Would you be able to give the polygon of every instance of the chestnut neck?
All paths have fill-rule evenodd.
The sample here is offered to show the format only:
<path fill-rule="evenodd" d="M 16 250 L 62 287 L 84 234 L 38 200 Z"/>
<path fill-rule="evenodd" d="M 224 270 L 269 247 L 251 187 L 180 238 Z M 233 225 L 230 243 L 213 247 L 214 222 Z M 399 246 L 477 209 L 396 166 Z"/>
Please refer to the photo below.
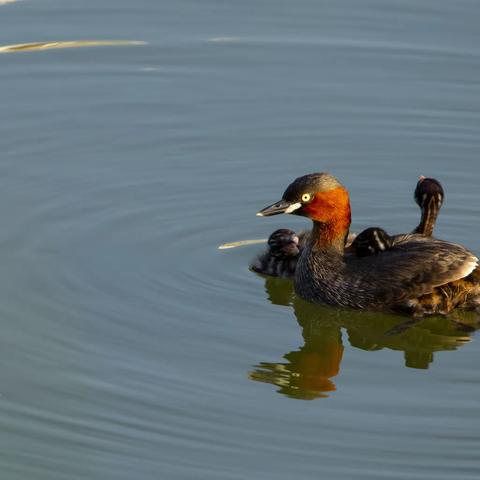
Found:
<path fill-rule="evenodd" d="M 313 228 L 310 237 L 310 242 L 314 250 L 333 250 L 341 255 L 344 254 L 346 239 L 349 233 L 348 227 L 344 228 L 340 231 L 338 227 L 331 224 L 332 223 L 320 222 L 313 219 Z"/>
<path fill-rule="evenodd" d="M 345 240 L 348 234 L 351 221 L 351 213 L 348 192 L 342 187 L 337 188 L 316 194 L 313 202 L 304 208 L 304 212 L 314 223 L 310 242 L 313 249 L 322 250 L 334 250 L 343 256 L 344 250 Z"/>

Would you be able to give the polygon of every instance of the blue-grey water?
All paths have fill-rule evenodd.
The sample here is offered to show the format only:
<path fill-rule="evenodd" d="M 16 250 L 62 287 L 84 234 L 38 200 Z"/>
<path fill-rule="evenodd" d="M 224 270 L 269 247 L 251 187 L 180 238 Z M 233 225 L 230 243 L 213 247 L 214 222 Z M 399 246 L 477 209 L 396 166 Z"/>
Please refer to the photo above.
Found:
<path fill-rule="evenodd" d="M 0 54 L 0 220 L 0 477 L 11 480 L 290 479 L 477 479 L 480 475 L 480 348 L 475 333 L 463 331 L 447 318 L 431 318 L 397 335 L 385 336 L 403 317 L 314 307 L 292 297 L 290 282 L 259 277 L 247 269 L 260 245 L 219 252 L 222 242 L 265 237 L 277 227 L 307 228 L 306 220 L 289 216 L 260 219 L 254 212 L 279 198 L 292 178 L 313 171 L 331 171 L 351 190 L 354 232 L 378 224 L 392 233 L 411 231 L 420 216 L 411 196 L 419 174 L 437 177 L 447 190 L 436 233 L 438 237 L 460 242 L 480 254 L 480 168 L 480 3 L 472 0 L 239 0 L 81 0 L 26 0 L 0 5 L 0 44 L 82 40 L 140 40 L 147 45 L 28 51 Z M 474 314 L 462 320 L 475 323 Z"/>

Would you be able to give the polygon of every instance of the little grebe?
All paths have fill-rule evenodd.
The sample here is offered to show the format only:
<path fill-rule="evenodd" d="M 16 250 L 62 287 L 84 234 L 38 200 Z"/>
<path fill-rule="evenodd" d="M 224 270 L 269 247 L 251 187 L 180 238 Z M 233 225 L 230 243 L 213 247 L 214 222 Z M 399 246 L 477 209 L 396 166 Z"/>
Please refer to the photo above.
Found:
<path fill-rule="evenodd" d="M 433 178 L 426 178 L 421 176 L 417 184 L 414 194 L 414 199 L 420 208 L 422 213 L 419 225 L 414 229 L 412 233 L 418 233 L 428 236 L 432 235 L 436 220 L 444 199 L 444 192 L 440 182 Z"/>
<path fill-rule="evenodd" d="M 444 198 L 444 191 L 439 181 L 435 179 L 421 176 L 416 186 L 414 193 L 414 199 L 421 210 L 421 217 L 419 225 L 411 232 L 427 236 L 431 236 Z M 389 236 L 385 230 L 378 227 L 372 227 L 363 231 L 357 235 L 348 251 L 354 253 L 358 256 L 366 256 L 379 253 L 389 249 L 397 242 L 403 239 L 404 235 Z"/>
<path fill-rule="evenodd" d="M 280 229 L 273 232 L 268 239 L 268 248 L 253 261 L 251 268 L 255 272 L 267 275 L 289 278 L 294 276 L 297 261 L 310 232 L 303 231 L 298 234 L 289 229 Z M 443 188 L 438 180 L 431 178 L 426 178 L 422 176 L 417 183 L 414 194 L 414 199 L 421 209 L 421 223 L 411 232 L 430 236 L 433 231 L 434 225 L 444 198 Z M 346 252 L 354 254 L 360 257 L 379 253 L 390 248 L 397 238 L 392 237 L 384 230 L 378 227 L 371 227 L 356 235 L 352 233 L 348 236 L 345 246 Z"/>
<path fill-rule="evenodd" d="M 284 277 L 293 277 L 300 252 L 300 239 L 294 231 L 287 229 L 280 229 L 273 232 L 268 239 L 268 249 L 256 258 L 252 264 L 251 269 L 257 272 L 273 276 Z"/>
<path fill-rule="evenodd" d="M 300 297 L 313 302 L 363 309 L 367 308 L 401 310 L 415 314 L 446 313 L 455 307 L 476 308 L 480 302 L 480 275 L 477 257 L 460 245 L 417 234 L 404 235 L 380 255 L 363 256 L 345 255 L 345 244 L 351 221 L 350 205 L 348 192 L 338 180 L 328 173 L 316 173 L 297 178 L 285 191 L 281 200 L 261 210 L 257 215 L 262 216 L 290 213 L 308 217 L 313 221 L 313 228 L 299 258 L 294 279 L 295 290 Z"/>

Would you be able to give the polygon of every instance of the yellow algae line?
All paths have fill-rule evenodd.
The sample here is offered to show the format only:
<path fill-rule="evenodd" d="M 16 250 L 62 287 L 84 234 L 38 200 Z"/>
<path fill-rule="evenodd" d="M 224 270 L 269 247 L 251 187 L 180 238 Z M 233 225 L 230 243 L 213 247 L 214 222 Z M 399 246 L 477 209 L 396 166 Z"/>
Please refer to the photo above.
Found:
<path fill-rule="evenodd" d="M 37 42 L 0 46 L 0 53 L 6 53 L 24 51 L 33 51 L 49 49 L 76 48 L 103 46 L 117 46 L 140 45 L 146 45 L 148 42 L 129 40 L 86 40 L 84 41 L 69 41 L 47 42 Z"/>
<path fill-rule="evenodd" d="M 223 37 L 216 37 L 208 38 L 208 42 L 219 43 L 231 43 L 240 41 L 240 38 L 238 37 L 230 37 L 227 36 Z"/>
<path fill-rule="evenodd" d="M 250 240 L 242 240 L 228 243 L 224 243 L 217 248 L 221 250 L 225 249 L 229 249 L 244 246 L 258 244 L 266 243 L 268 239 L 252 239 Z"/>
<path fill-rule="evenodd" d="M 3 5 L 16 2 L 19 0 L 0 0 L 0 5 Z"/>

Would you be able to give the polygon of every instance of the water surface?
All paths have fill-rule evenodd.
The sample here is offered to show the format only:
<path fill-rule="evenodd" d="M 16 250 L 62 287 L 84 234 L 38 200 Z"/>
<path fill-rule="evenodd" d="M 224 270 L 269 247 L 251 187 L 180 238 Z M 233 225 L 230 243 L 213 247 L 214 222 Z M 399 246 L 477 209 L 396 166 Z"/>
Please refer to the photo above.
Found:
<path fill-rule="evenodd" d="M 262 238 L 278 227 L 305 228 L 309 223 L 295 217 L 256 218 L 255 211 L 276 200 L 294 177 L 314 171 L 331 171 L 351 190 L 354 231 L 379 224 L 392 233 L 408 231 L 418 222 L 418 210 L 411 197 L 418 175 L 436 176 L 445 186 L 446 198 L 436 232 L 438 237 L 460 242 L 479 254 L 479 237 L 480 65 L 480 5 L 471 1 L 311 1 L 93 1 L 25 0 L 0 6 L 0 46 L 33 42 L 137 40 L 148 44 L 17 52 L 0 56 L 2 227 L 0 234 L 0 312 L 3 326 L 0 347 L 0 470 L 8 479 L 286 479 L 471 479 L 479 477 L 480 350 L 474 333 L 463 331 L 449 320 L 434 317 L 394 337 L 384 334 L 404 319 L 398 316 L 315 307 L 292 297 L 291 284 L 251 274 L 247 267 L 259 245 L 218 252 L 219 243 L 247 238 Z M 474 324 L 474 315 L 461 318 Z"/>

